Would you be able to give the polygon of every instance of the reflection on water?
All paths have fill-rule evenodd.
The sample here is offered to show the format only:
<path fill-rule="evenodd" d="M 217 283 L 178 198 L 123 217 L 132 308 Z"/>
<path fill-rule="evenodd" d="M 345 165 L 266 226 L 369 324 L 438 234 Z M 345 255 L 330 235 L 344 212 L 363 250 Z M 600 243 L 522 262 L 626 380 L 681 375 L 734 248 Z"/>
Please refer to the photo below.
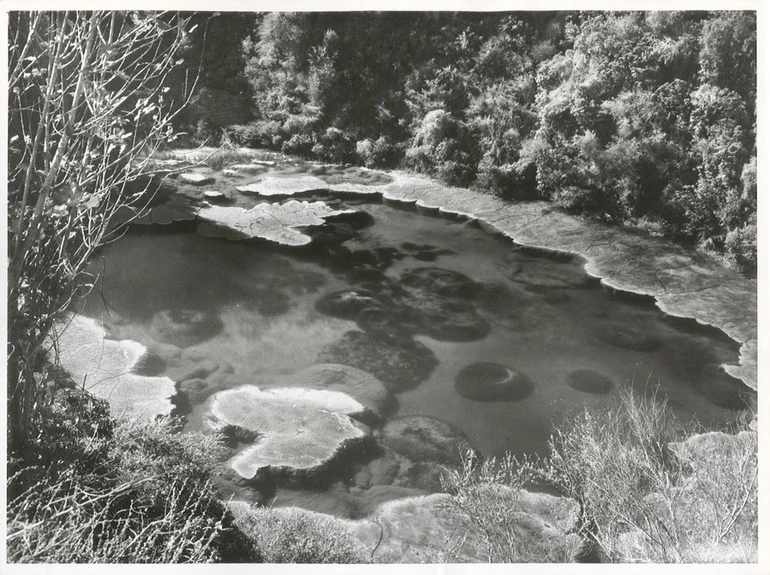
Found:
<path fill-rule="evenodd" d="M 374 217 L 370 225 L 335 222 L 319 228 L 312 247 L 291 251 L 274 249 L 258 242 L 234 242 L 203 238 L 191 232 L 141 228 L 103 249 L 92 268 L 101 275 L 97 290 L 85 304 L 84 314 L 102 319 L 113 337 L 137 339 L 159 356 L 159 366 L 187 392 L 178 409 L 187 414 L 187 429 L 203 429 L 203 403 L 213 392 L 250 382 L 265 386 L 319 362 L 346 363 L 373 373 L 398 397 L 394 416 L 421 415 L 436 417 L 459 428 L 483 455 L 543 453 L 553 425 L 586 406 L 609 406 L 618 387 L 660 385 L 680 419 L 696 418 L 706 427 L 718 427 L 733 419 L 740 386 L 719 369 L 719 364 L 736 360 L 739 346 L 717 332 L 667 320 L 650 301 L 615 297 L 584 273 L 579 262 L 565 256 L 542 257 L 482 231 L 474 225 L 425 216 L 375 203 L 355 205 Z M 324 493 L 279 489 L 269 494 L 279 504 L 297 504 L 350 516 L 368 513 L 378 501 L 439 488 L 436 472 L 395 454 L 379 455 L 365 467 L 353 467 Z M 527 393 L 501 393 L 498 388 L 458 393 L 457 375 L 471 364 L 490 366 L 475 371 L 493 374 L 485 385 L 508 386 L 519 374 L 529 383 Z M 377 483 L 380 467 L 395 475 Z M 172 310 L 192 310 L 201 313 L 185 316 Z M 503 401 L 472 399 L 504 397 Z"/>

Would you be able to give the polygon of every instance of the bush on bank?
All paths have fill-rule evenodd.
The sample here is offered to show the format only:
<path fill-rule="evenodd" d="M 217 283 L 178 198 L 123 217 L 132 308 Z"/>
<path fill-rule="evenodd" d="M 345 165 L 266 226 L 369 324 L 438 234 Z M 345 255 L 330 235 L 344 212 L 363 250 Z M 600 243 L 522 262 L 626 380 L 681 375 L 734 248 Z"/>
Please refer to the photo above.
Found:
<path fill-rule="evenodd" d="M 66 387 L 56 390 L 54 400 L 35 422 L 35 441 L 29 455 L 37 464 L 16 467 L 11 461 L 8 484 L 7 553 L 9 562 L 32 563 L 156 563 L 185 562 L 194 563 L 260 561 L 260 555 L 251 542 L 233 525 L 231 516 L 217 498 L 211 479 L 221 459 L 222 447 L 216 435 L 179 434 L 174 420 L 165 419 L 155 422 L 115 421 L 110 418 L 105 402 L 79 390 Z"/>
<path fill-rule="evenodd" d="M 557 488 L 561 493 L 577 501 L 580 511 L 578 530 L 586 544 L 576 559 L 618 563 L 657 562 L 679 563 L 756 562 L 758 555 L 758 488 L 757 433 L 741 425 L 737 435 L 715 432 L 693 436 L 694 429 L 676 422 L 667 406 L 654 397 L 635 396 L 631 391 L 623 392 L 617 405 L 609 411 L 588 410 L 556 431 L 552 438 L 548 457 L 540 462 L 493 461 L 482 465 L 466 465 L 462 472 L 454 472 L 448 484 L 455 506 L 466 527 L 484 536 L 489 543 L 490 561 L 552 562 L 555 549 L 539 541 L 517 537 L 514 508 L 492 486 L 505 486 L 519 491 L 531 480 Z"/>

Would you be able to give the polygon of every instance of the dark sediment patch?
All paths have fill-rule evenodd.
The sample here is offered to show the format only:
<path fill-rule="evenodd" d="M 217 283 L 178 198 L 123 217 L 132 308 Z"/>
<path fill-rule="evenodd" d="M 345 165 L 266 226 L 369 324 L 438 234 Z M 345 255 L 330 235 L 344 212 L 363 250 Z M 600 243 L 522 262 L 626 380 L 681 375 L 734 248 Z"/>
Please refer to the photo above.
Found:
<path fill-rule="evenodd" d="M 567 384 L 574 389 L 584 392 L 598 394 L 605 394 L 610 392 L 613 386 L 613 382 L 609 378 L 602 374 L 593 370 L 587 369 L 581 369 L 569 373 L 566 377 Z"/>
<path fill-rule="evenodd" d="M 172 309 L 158 312 L 153 317 L 150 328 L 151 333 L 156 340 L 182 347 L 187 347 L 202 342 L 215 336 L 221 331 L 223 326 L 221 320 L 213 314 L 191 309 Z"/>
<path fill-rule="evenodd" d="M 339 363 L 352 366 L 371 373 L 386 385 L 391 392 L 397 392 L 414 387 L 429 377 L 438 362 L 432 351 L 421 343 L 409 339 L 398 344 L 380 339 L 360 331 L 349 331 L 344 334 L 340 340 L 329 345 L 319 354 L 318 361 L 322 363 Z"/>

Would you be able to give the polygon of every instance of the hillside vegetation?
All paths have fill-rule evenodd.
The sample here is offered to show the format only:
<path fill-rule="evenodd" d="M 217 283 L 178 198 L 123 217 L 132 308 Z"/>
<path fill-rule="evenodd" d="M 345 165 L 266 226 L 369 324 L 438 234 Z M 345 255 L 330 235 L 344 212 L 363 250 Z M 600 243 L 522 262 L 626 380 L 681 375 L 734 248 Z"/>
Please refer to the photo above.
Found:
<path fill-rule="evenodd" d="M 547 198 L 570 210 L 663 233 L 727 255 L 739 267 L 752 273 L 756 266 L 756 17 L 754 12 L 548 12 L 542 13 L 296 13 L 217 16 L 200 28 L 197 47 L 205 52 L 200 91 L 184 122 L 193 139 L 215 143 L 224 137 L 240 145 L 270 148 L 310 158 L 380 167 L 409 167 L 461 186 L 470 186 L 514 200 Z"/>

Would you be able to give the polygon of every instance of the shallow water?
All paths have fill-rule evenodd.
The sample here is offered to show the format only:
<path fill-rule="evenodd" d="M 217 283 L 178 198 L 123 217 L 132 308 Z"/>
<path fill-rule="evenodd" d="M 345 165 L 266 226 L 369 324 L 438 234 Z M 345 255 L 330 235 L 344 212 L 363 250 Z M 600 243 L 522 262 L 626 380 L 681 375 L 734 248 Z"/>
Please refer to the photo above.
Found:
<path fill-rule="evenodd" d="M 693 322 L 667 319 L 649 300 L 617 296 L 586 275 L 579 260 L 566 257 L 546 257 L 518 247 L 505 238 L 490 235 L 472 223 L 454 221 L 375 203 L 352 201 L 348 203 L 372 215 L 374 224 L 364 227 L 331 223 L 315 232 L 317 247 L 294 250 L 278 249 L 260 242 L 234 242 L 201 237 L 188 227 L 137 227 L 120 240 L 104 248 L 91 266 L 102 278 L 84 306 L 85 315 L 102 319 L 113 337 L 136 339 L 153 349 L 152 317 L 163 309 L 189 308 L 211 312 L 221 319 L 222 329 L 216 336 L 182 350 L 182 357 L 194 361 L 212 360 L 216 367 L 194 375 L 206 379 L 210 393 L 240 384 L 271 385 L 276 379 L 317 363 L 318 354 L 349 331 L 357 329 L 355 321 L 331 317 L 315 309 L 318 299 L 334 291 L 359 287 L 373 276 L 397 281 L 406 271 L 432 266 L 462 273 L 484 287 L 471 303 L 490 326 L 488 335 L 473 341 L 442 341 L 421 333 L 413 336 L 435 354 L 439 364 L 419 386 L 398 393 L 395 415 L 426 414 L 457 425 L 483 455 L 543 454 L 553 425 L 586 406 L 610 406 L 618 389 L 630 385 L 658 384 L 680 419 L 696 418 L 705 428 L 718 428 L 733 420 L 736 412 L 716 404 L 723 385 L 728 392 L 735 383 L 718 368 L 721 363 L 736 361 L 739 346 L 715 330 L 699 327 Z M 379 501 L 420 492 L 412 487 L 351 488 L 350 477 L 324 492 L 277 489 L 276 504 L 293 504 L 350 516 L 367 514 Z M 533 393 L 517 401 L 484 402 L 464 398 L 455 391 L 455 375 L 473 362 L 493 362 L 513 367 L 533 382 Z M 608 395 L 585 393 L 569 387 L 564 378 L 577 369 L 594 369 L 613 380 L 614 390 Z M 620 347 L 609 326 L 630 326 L 660 342 L 652 351 Z M 187 415 L 188 430 L 205 429 L 204 404 L 197 404 Z M 186 368 L 168 368 L 166 373 L 176 380 Z M 717 388 L 708 398 L 700 390 Z M 258 499 L 238 488 L 239 496 Z"/>

